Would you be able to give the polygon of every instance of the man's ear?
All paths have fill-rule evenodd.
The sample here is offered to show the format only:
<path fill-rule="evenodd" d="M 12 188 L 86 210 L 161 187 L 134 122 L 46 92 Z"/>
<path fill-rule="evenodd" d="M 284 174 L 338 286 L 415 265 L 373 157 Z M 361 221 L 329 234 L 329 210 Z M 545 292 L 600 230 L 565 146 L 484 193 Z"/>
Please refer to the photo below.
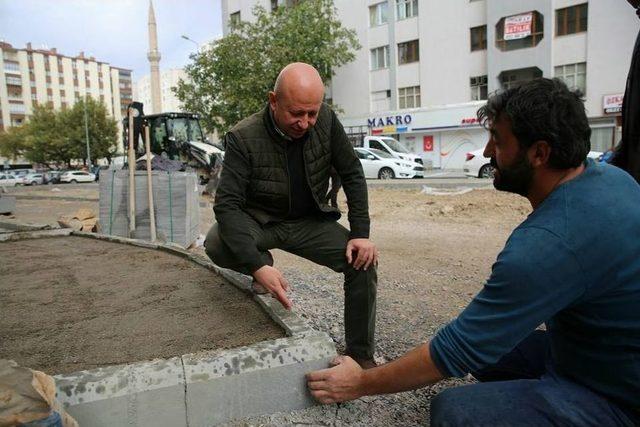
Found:
<path fill-rule="evenodd" d="M 540 140 L 531 145 L 528 151 L 530 164 L 534 167 L 543 167 L 548 166 L 551 152 L 551 148 L 547 141 Z"/>
<path fill-rule="evenodd" d="M 272 110 L 272 111 L 275 110 L 277 101 L 275 92 L 273 91 L 271 91 L 268 93 L 269 103 Z"/>

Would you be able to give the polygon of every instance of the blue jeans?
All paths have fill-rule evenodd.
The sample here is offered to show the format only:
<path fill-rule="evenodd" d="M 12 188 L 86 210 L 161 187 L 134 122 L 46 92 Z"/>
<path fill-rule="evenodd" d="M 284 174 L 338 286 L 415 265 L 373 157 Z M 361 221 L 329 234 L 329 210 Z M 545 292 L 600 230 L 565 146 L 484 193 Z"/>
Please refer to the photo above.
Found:
<path fill-rule="evenodd" d="M 535 331 L 495 365 L 486 368 L 473 374 L 481 383 L 447 389 L 436 396 L 431 402 L 431 426 L 571 426 L 631 426 L 640 425 L 640 414 L 634 411 L 617 404 L 581 385 L 555 373 L 547 362 L 549 358 L 549 345 L 546 331 Z"/>

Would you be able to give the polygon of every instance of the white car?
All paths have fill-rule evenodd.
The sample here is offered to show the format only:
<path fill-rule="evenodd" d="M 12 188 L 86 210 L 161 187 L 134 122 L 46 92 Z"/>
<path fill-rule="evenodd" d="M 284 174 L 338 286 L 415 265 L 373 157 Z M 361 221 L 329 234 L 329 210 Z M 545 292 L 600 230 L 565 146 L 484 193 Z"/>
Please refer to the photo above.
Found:
<path fill-rule="evenodd" d="M 481 178 L 493 178 L 493 168 L 490 164 L 490 159 L 484 157 L 483 153 L 485 148 L 466 153 L 466 160 L 464 166 L 464 175 Z M 602 152 L 596 151 L 590 151 L 587 156 L 588 157 L 598 161 L 602 155 Z"/>
<path fill-rule="evenodd" d="M 483 153 L 485 148 L 483 148 L 466 153 L 466 160 L 463 168 L 465 175 L 480 178 L 493 178 L 493 168 L 490 164 L 490 159 L 484 157 Z"/>
<path fill-rule="evenodd" d="M 44 175 L 41 173 L 28 173 L 21 178 L 21 183 L 24 185 L 42 185 L 44 182 Z"/>
<path fill-rule="evenodd" d="M 70 183 L 91 182 L 95 182 L 96 176 L 92 173 L 81 171 L 66 171 L 59 178 L 61 183 Z"/>
<path fill-rule="evenodd" d="M 12 174 L 4 173 L 0 173 L 0 186 L 16 186 L 19 182 L 20 184 L 20 180 L 13 175 Z"/>
<path fill-rule="evenodd" d="M 417 175 L 422 175 L 424 170 L 423 166 L 415 162 L 399 159 L 384 151 L 376 149 L 355 148 L 355 151 L 363 167 L 365 178 L 391 179 L 396 178 L 412 178 Z"/>

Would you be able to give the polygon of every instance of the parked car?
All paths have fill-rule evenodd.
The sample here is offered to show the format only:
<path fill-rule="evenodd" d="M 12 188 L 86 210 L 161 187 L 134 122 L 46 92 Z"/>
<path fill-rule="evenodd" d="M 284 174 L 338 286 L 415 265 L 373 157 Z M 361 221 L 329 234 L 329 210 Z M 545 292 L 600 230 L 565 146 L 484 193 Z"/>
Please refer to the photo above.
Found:
<path fill-rule="evenodd" d="M 0 173 L 0 186 L 15 186 L 17 185 L 19 180 L 13 175 L 8 173 Z"/>
<path fill-rule="evenodd" d="M 412 178 L 417 175 L 423 175 L 424 168 L 421 164 L 411 161 L 399 159 L 388 153 L 377 149 L 373 149 L 355 148 L 355 151 L 362 165 L 364 172 L 366 178 L 392 179 L 395 178 Z"/>
<path fill-rule="evenodd" d="M 44 175 L 41 173 L 31 173 L 24 175 L 21 179 L 21 183 L 24 185 L 40 185 L 44 184 Z"/>
<path fill-rule="evenodd" d="M 493 168 L 490 164 L 490 159 L 483 156 L 484 148 L 481 148 L 467 153 L 465 162 L 463 168 L 465 175 L 480 178 L 493 178 Z"/>
<path fill-rule="evenodd" d="M 81 171 L 66 171 L 60 175 L 60 183 L 70 183 L 91 182 L 95 182 L 95 175 L 92 173 Z"/>
<path fill-rule="evenodd" d="M 52 170 L 48 171 L 45 175 L 47 185 L 48 184 L 56 184 L 60 183 L 60 178 L 61 174 L 65 171 Z"/>
<path fill-rule="evenodd" d="M 466 153 L 466 160 L 463 168 L 465 175 L 480 178 L 493 178 L 493 167 L 491 166 L 489 158 L 485 158 L 483 154 L 484 148 L 476 150 Z M 598 151 L 590 151 L 587 156 L 597 161 L 601 161 L 603 153 Z"/>

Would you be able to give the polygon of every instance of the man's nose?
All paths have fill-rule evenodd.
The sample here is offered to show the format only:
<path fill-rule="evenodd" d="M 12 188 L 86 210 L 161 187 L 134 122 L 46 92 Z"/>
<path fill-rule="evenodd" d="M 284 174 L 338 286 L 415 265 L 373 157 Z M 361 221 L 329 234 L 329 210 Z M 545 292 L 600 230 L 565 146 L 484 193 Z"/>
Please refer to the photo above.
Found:
<path fill-rule="evenodd" d="M 493 143 L 492 138 L 490 138 L 484 150 L 483 155 L 485 158 L 489 158 L 493 156 Z"/>
<path fill-rule="evenodd" d="M 304 117 L 299 121 L 299 125 L 301 129 L 305 130 L 309 128 L 312 124 L 309 118 L 308 117 Z"/>

